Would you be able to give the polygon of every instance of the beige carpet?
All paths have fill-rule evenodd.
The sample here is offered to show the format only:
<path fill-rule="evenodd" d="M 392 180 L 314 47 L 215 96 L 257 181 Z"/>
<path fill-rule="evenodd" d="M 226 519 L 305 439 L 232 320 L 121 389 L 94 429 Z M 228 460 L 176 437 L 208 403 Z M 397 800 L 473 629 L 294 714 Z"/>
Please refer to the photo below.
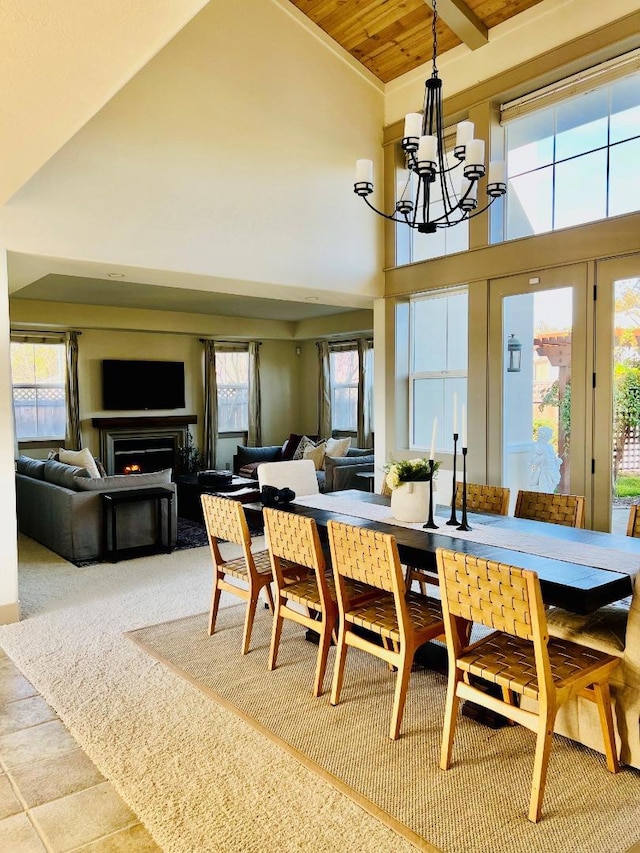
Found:
<path fill-rule="evenodd" d="M 438 768 L 446 679 L 437 673 L 419 668 L 413 672 L 401 739 L 393 744 L 387 736 L 395 676 L 379 660 L 350 649 L 341 703 L 332 708 L 327 694 L 315 700 L 311 695 L 316 647 L 304 640 L 302 629 L 286 622 L 277 669 L 271 673 L 266 668 L 271 618 L 267 610 L 258 615 L 252 652 L 244 658 L 238 654 L 244 609 L 240 606 L 225 610 L 215 637 L 206 634 L 206 613 L 133 632 L 132 638 L 224 706 L 234 708 L 327 777 L 388 815 L 401 832 L 403 827 L 446 851 L 600 851 L 623 851 L 640 838 L 640 773 L 627 769 L 615 778 L 607 772 L 603 757 L 559 737 L 554 743 L 542 822 L 534 827 L 527 819 L 535 736 L 517 726 L 494 731 L 461 716 L 457 733 L 454 767 L 445 773 Z"/>
<path fill-rule="evenodd" d="M 234 672 L 234 692 L 257 693 L 252 714 L 269 713 L 267 694 L 279 696 L 270 714 L 285 723 L 282 738 L 302 738 L 302 752 L 316 751 L 323 737 L 331 771 L 352 785 L 370 776 L 367 794 L 445 851 L 623 851 L 640 838 L 640 774 L 626 769 L 616 779 L 608 774 L 601 757 L 558 738 L 554 745 L 544 821 L 534 827 L 525 818 L 533 752 L 530 736 L 515 729 L 493 732 L 463 718 L 455 765 L 447 774 L 436 769 L 442 710 L 443 679 L 429 672 L 413 673 L 404 737 L 394 744 L 387 740 L 389 673 L 378 666 L 370 678 L 365 668 L 349 667 L 343 704 L 331 709 L 326 696 L 314 701 L 310 695 L 310 669 L 315 649 L 290 630 L 286 633 L 279 670 L 268 674 L 266 660 L 270 616 L 264 609 L 259 615 L 255 649 L 245 659 L 238 656 L 240 611 L 232 597 L 222 615 L 227 628 L 211 639 L 205 635 L 202 613 L 210 596 L 210 559 L 206 548 L 78 569 L 21 536 L 20 541 L 20 595 L 26 618 L 19 624 L 0 627 L 0 644 L 58 713 L 92 759 L 140 817 L 158 843 L 167 853 L 268 853 L 282 851 L 407 853 L 415 847 L 236 713 L 143 650 L 130 636 L 167 645 L 162 654 L 181 652 L 180 667 L 200 659 L 199 679 L 215 673 Z M 365 725 L 354 726 L 359 738 L 351 743 L 352 722 L 369 706 Z"/>

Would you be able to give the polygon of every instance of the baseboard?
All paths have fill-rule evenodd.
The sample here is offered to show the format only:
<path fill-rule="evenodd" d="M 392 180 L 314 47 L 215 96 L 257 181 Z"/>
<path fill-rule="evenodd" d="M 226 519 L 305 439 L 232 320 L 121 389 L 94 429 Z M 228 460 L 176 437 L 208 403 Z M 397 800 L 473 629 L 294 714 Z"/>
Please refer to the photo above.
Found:
<path fill-rule="evenodd" d="M 9 624 L 20 621 L 20 602 L 16 601 L 5 605 L 0 605 L 0 624 Z"/>

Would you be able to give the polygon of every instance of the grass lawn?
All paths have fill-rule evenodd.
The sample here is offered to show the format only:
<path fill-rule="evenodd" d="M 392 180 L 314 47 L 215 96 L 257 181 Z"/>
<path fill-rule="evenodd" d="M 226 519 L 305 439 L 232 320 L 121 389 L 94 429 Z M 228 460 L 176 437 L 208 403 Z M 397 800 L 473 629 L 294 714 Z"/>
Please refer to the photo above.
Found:
<path fill-rule="evenodd" d="M 618 497 L 631 497 L 640 496 L 640 474 L 636 475 L 631 475 L 619 476 L 615 485 L 615 495 Z"/>

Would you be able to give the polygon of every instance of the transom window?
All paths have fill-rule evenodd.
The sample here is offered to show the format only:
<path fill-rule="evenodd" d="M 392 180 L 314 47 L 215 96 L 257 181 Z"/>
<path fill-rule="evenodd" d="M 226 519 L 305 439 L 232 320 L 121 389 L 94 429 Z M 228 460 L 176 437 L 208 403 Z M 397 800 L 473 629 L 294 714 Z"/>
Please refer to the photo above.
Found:
<path fill-rule="evenodd" d="M 461 412 L 467 396 L 468 342 L 468 296 L 466 288 L 441 291 L 411 299 L 410 307 L 410 448 L 418 450 L 427 450 L 431 447 L 433 423 L 437 418 L 436 449 L 441 452 L 453 452 L 454 402 L 457 410 L 456 429 L 461 434 Z"/>
<path fill-rule="evenodd" d="M 21 441 L 54 439 L 60 442 L 64 441 L 66 426 L 66 406 L 65 391 L 66 369 L 65 346 L 63 342 L 22 342 L 12 341 L 10 351 L 14 413 L 17 439 Z"/>
<path fill-rule="evenodd" d="M 640 159 L 640 73 L 636 72 L 616 81 L 506 122 L 507 169 L 509 180 L 506 202 L 506 239 L 512 239 L 564 228 L 635 211 L 640 209 L 640 170 L 636 167 Z"/>
<path fill-rule="evenodd" d="M 249 364 L 249 350 L 220 350 L 216 348 L 215 356 L 218 412 L 218 433 L 248 431 Z"/>

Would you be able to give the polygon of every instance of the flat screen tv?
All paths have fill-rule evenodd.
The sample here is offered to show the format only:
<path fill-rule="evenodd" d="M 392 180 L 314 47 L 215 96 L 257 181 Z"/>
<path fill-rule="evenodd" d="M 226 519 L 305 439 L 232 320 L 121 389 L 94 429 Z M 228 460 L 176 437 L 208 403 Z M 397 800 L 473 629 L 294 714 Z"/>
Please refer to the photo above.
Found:
<path fill-rule="evenodd" d="M 154 410 L 183 408 L 185 404 L 185 391 L 184 362 L 170 361 L 127 360 L 105 359 L 102 364 L 103 409 L 108 410 Z"/>

